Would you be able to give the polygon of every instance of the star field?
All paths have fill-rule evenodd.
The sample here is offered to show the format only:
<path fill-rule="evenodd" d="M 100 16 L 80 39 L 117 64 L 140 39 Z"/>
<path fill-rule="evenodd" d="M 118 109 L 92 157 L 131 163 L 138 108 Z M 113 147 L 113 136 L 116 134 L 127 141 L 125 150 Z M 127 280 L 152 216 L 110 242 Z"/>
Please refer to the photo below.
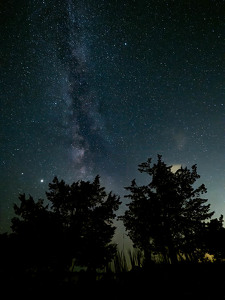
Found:
<path fill-rule="evenodd" d="M 46 1 L 30 0 L 20 2 L 12 1 L 1 5 L 1 35 L 2 40 L 1 61 L 1 111 L 0 124 L 1 132 L 0 165 L 0 223 L 1 231 L 8 231 L 12 214 L 12 204 L 17 201 L 18 194 L 24 192 L 32 194 L 36 198 L 43 197 L 49 183 L 55 175 L 69 182 L 80 179 L 91 180 L 98 174 L 106 188 L 123 196 L 124 192 L 123 187 L 128 185 L 132 179 L 143 180 L 137 171 L 137 165 L 150 157 L 156 158 L 157 153 L 162 154 L 166 164 L 190 166 L 196 163 L 201 177 L 200 181 L 208 187 L 208 197 L 213 209 L 218 214 L 224 213 L 225 164 L 225 44 L 224 1 L 103 1 Z"/>

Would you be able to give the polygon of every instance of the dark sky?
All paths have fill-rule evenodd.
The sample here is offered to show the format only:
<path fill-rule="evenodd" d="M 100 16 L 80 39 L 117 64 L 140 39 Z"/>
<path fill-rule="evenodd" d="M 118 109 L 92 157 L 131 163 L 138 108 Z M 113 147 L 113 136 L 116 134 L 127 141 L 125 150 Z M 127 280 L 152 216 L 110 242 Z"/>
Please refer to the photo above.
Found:
<path fill-rule="evenodd" d="M 91 180 L 100 173 L 102 183 L 108 189 L 123 196 L 124 192 L 123 187 L 128 185 L 133 178 L 137 178 L 137 183 L 143 183 L 143 175 L 138 174 L 137 165 L 151 157 L 156 161 L 157 153 L 162 154 L 166 164 L 190 166 L 196 163 L 201 177 L 199 184 L 204 183 L 208 189 L 208 198 L 217 215 L 225 212 L 225 15 L 225 1 L 208 1 L 120 0 L 72 0 L 64 1 L 12 0 L 1 2 L 0 9 L 1 65 L 0 166 L 0 231 L 8 231 L 13 213 L 12 207 L 21 192 L 29 193 L 36 198 L 43 197 L 48 185 L 55 175 L 69 183 L 78 179 Z"/>

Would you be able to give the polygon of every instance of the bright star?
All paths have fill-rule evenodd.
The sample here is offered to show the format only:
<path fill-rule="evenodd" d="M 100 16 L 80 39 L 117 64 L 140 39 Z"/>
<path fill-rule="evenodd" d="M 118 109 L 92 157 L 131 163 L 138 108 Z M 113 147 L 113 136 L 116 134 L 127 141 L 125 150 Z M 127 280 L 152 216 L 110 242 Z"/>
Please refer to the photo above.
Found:
<path fill-rule="evenodd" d="M 44 181 L 44 179 L 41 179 L 40 182 L 43 183 Z"/>

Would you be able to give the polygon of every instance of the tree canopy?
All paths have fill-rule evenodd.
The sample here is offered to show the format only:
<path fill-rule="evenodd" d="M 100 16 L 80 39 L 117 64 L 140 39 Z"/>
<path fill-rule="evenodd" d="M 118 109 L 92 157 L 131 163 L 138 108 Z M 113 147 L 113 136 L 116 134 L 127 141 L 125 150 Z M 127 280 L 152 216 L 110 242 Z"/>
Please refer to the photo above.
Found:
<path fill-rule="evenodd" d="M 20 205 L 14 205 L 14 209 L 17 216 L 12 219 L 12 229 L 16 238 L 22 241 L 21 245 L 24 245 L 21 255 L 25 259 L 29 266 L 38 265 L 46 265 L 46 261 L 51 262 L 50 267 L 55 268 L 68 268 L 74 260 L 77 265 L 81 266 L 85 266 L 91 269 L 101 268 L 112 259 L 116 251 L 116 245 L 111 243 L 115 230 L 113 222 L 116 210 L 118 210 L 120 203 L 119 197 L 111 193 L 106 193 L 105 188 L 101 186 L 99 176 L 96 176 L 93 182 L 85 181 L 78 181 L 71 184 L 66 184 L 63 180 L 59 181 L 57 177 L 49 185 L 49 191 L 46 193 L 47 197 L 47 204 L 41 199 L 36 202 L 30 195 L 27 200 L 24 194 L 19 196 Z"/>
<path fill-rule="evenodd" d="M 150 183 L 139 187 L 134 179 L 129 186 L 125 188 L 130 192 L 126 197 L 130 198 L 131 202 L 127 204 L 128 209 L 121 218 L 123 221 L 129 236 L 133 242 L 135 247 L 139 248 L 144 251 L 146 261 L 152 261 L 155 253 L 162 256 L 164 261 L 177 262 L 179 255 L 191 259 L 195 256 L 202 247 L 199 242 L 202 241 L 202 234 L 205 230 L 206 226 L 206 221 L 210 219 L 214 212 L 210 212 L 210 204 L 206 203 L 209 201 L 201 196 L 207 192 L 204 183 L 196 188 L 195 181 L 200 178 L 197 172 L 197 166 L 193 165 L 190 170 L 186 167 L 182 167 L 175 172 L 172 171 L 172 166 L 168 166 L 162 161 L 162 157 L 158 154 L 158 162 L 152 165 L 152 159 L 149 159 L 145 162 L 139 165 L 139 172 L 148 174 L 151 178 Z"/>

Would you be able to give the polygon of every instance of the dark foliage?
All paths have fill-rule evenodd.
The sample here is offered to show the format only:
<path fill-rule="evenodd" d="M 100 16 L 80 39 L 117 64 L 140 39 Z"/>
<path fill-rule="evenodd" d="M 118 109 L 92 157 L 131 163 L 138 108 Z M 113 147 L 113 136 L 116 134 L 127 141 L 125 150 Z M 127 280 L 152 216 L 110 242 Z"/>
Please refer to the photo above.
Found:
<path fill-rule="evenodd" d="M 203 232 L 205 232 L 206 225 L 205 221 L 211 218 L 214 213 L 209 211 L 210 207 L 206 200 L 200 196 L 206 192 L 206 188 L 203 184 L 196 188 L 194 184 L 196 180 L 200 177 L 197 173 L 197 169 L 196 164 L 192 166 L 191 170 L 182 167 L 175 172 L 171 172 L 171 166 L 167 166 L 162 160 L 161 156 L 158 154 L 158 160 L 156 164 L 151 165 L 151 158 L 145 163 L 139 164 L 139 171 L 146 173 L 151 176 L 151 181 L 148 185 L 142 186 L 138 186 L 135 180 L 132 181 L 131 186 L 125 188 L 131 193 L 125 197 L 131 198 L 131 202 L 127 205 L 128 209 L 121 218 L 135 247 L 139 248 L 144 251 L 146 262 L 152 262 L 154 255 L 158 255 L 162 256 L 164 261 L 173 263 L 177 262 L 179 257 L 193 260 L 198 258 L 199 251 L 205 253 L 202 244 Z"/>
<path fill-rule="evenodd" d="M 203 239 L 203 243 L 205 244 L 207 252 L 214 256 L 214 258 L 217 263 L 223 261 L 225 258 L 225 229 L 223 226 L 223 215 L 221 215 L 219 219 L 213 219 L 207 224 L 206 229 L 204 233 Z"/>
<path fill-rule="evenodd" d="M 17 251 L 18 260 L 25 269 L 53 270 L 58 272 L 69 269 L 73 263 L 77 266 L 83 266 L 93 270 L 104 267 L 113 257 L 116 252 L 116 246 L 110 242 L 114 234 L 115 228 L 113 221 L 115 217 L 115 211 L 118 210 L 120 202 L 118 197 L 111 193 L 107 194 L 104 187 L 100 186 L 99 176 L 98 175 L 92 183 L 83 181 L 79 181 L 69 185 L 55 177 L 52 183 L 49 184 L 49 192 L 46 193 L 48 201 L 46 206 L 43 199 L 36 202 L 30 195 L 27 200 L 24 194 L 19 196 L 20 204 L 13 207 L 17 216 L 12 219 L 13 240 L 21 247 Z"/>

